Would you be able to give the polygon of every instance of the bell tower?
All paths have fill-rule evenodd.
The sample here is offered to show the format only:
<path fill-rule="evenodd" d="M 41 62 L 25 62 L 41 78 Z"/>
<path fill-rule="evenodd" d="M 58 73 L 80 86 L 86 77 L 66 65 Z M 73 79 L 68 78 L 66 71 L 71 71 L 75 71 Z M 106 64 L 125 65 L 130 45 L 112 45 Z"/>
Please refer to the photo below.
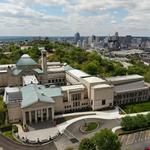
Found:
<path fill-rule="evenodd" d="M 44 83 L 48 82 L 47 81 L 47 63 L 46 50 L 43 49 L 41 52 L 42 57 L 42 61 L 41 65 L 44 75 Z"/>

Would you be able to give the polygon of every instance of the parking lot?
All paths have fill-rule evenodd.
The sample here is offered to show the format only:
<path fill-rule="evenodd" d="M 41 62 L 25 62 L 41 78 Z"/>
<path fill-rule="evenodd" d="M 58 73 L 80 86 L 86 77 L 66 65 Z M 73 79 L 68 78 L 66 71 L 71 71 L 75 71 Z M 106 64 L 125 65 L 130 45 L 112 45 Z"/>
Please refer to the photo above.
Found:
<path fill-rule="evenodd" d="M 119 136 L 119 138 L 120 142 L 124 145 L 128 145 L 138 143 L 143 141 L 150 140 L 150 130 L 145 130 L 147 131 L 142 131 L 131 134 L 128 134 Z"/>
<path fill-rule="evenodd" d="M 135 146 L 139 145 L 139 149 L 141 150 L 141 147 L 143 150 L 145 146 L 149 145 L 150 141 L 150 130 L 145 130 L 147 131 L 142 131 L 130 134 L 123 135 L 119 136 L 119 139 L 122 144 L 123 148 L 124 148 L 128 147 L 133 149 L 133 150 L 138 148 L 135 148 Z"/>

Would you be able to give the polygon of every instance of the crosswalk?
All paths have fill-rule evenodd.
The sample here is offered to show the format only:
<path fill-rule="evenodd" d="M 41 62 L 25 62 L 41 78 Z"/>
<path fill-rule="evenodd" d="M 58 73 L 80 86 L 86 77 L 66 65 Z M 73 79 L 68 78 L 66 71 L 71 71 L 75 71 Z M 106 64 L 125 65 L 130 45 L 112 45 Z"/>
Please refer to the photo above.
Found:
<path fill-rule="evenodd" d="M 142 131 L 130 134 L 123 135 L 119 136 L 119 138 L 120 142 L 126 145 L 129 145 L 137 143 L 148 140 L 150 140 L 150 130 L 145 130 L 147 131 Z"/>

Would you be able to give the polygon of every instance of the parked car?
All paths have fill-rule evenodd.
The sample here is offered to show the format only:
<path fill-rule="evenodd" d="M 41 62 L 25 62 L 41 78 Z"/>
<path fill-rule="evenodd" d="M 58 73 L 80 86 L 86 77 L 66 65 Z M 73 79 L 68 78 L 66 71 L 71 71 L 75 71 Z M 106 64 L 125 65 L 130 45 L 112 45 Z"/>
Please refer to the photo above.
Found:
<path fill-rule="evenodd" d="M 146 150 L 150 150 L 150 146 L 149 146 L 144 149 Z"/>

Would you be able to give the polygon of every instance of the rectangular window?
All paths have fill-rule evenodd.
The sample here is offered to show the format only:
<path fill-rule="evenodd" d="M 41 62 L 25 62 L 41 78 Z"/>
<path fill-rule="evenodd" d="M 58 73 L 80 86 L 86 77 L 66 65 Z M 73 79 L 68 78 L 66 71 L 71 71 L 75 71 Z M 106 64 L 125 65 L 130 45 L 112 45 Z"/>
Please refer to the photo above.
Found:
<path fill-rule="evenodd" d="M 81 100 L 81 93 L 76 93 L 78 94 L 72 94 L 71 100 L 73 101 L 77 100 Z"/>
<path fill-rule="evenodd" d="M 106 101 L 107 100 L 102 100 L 102 105 L 105 105 Z"/>

